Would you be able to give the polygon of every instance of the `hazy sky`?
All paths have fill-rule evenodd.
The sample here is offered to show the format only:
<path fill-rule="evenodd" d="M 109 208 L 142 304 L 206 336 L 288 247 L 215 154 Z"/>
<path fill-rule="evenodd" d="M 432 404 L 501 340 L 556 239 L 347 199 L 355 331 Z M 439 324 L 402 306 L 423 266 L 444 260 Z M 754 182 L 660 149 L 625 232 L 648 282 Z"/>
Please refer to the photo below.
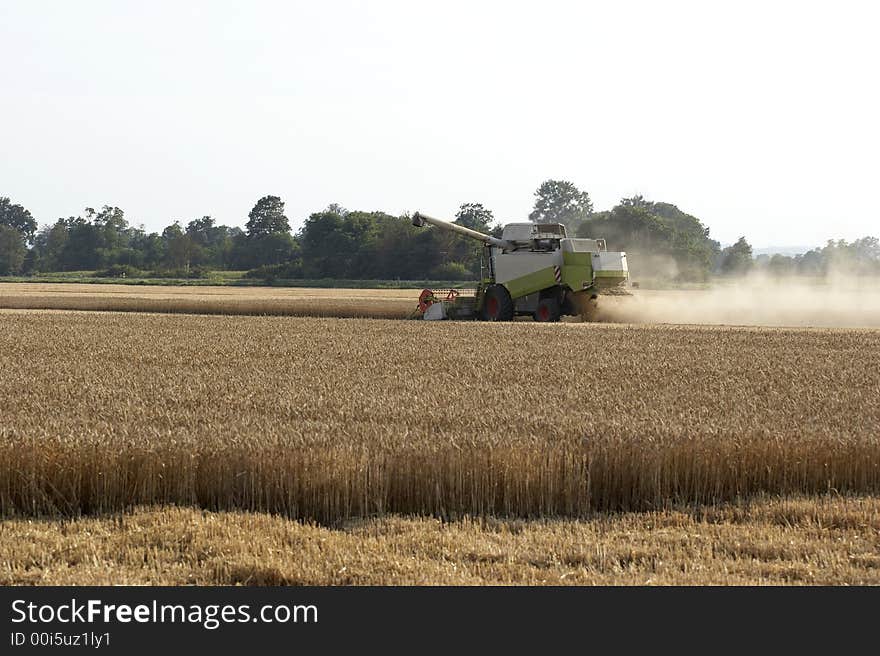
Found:
<path fill-rule="evenodd" d="M 229 225 L 242 225 L 257 197 L 280 194 L 295 228 L 310 213 L 335 202 L 351 209 L 424 212 L 450 218 L 461 202 L 483 202 L 503 222 L 526 219 L 538 183 L 549 177 L 567 178 L 590 193 L 598 210 L 634 194 L 673 203 L 702 219 L 722 243 L 744 234 L 756 246 L 818 244 L 831 237 L 880 236 L 880 209 L 871 201 L 880 175 L 880 95 L 877 3 L 820 2 L 503 2 L 165 2 L 0 0 L 0 193 L 28 207 L 42 224 L 104 204 L 122 206 L 131 222 L 155 229 L 208 214 Z"/>

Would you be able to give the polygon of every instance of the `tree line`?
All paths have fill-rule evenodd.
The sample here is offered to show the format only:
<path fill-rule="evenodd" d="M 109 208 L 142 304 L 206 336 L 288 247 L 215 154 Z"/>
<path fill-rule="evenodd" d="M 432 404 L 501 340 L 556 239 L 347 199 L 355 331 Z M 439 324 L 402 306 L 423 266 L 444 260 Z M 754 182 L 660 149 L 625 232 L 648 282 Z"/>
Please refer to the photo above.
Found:
<path fill-rule="evenodd" d="M 194 278 L 205 276 L 211 270 L 244 270 L 257 279 L 338 279 L 473 280 L 481 275 L 481 243 L 446 231 L 414 228 L 407 216 L 396 216 L 379 211 L 350 211 L 335 204 L 310 215 L 296 234 L 292 234 L 283 199 L 268 194 L 258 200 L 248 215 L 244 228 L 220 225 L 210 216 L 174 221 L 160 232 L 148 232 L 141 226 L 132 226 L 120 207 L 86 208 L 81 215 L 57 219 L 54 223 L 40 227 L 26 208 L 0 196 L 0 275 L 27 275 L 51 272 L 90 271 L 106 276 Z M 756 269 L 781 275 L 796 274 L 821 275 L 842 265 L 860 273 L 880 273 L 880 250 L 877 239 L 870 236 L 852 243 L 837 241 L 799 256 L 754 257 L 745 236 L 726 249 L 710 237 L 708 226 L 671 203 L 649 201 L 641 196 L 623 199 L 610 210 L 595 211 L 588 193 L 565 180 L 547 180 L 537 188 L 530 221 L 564 223 L 570 236 L 604 238 L 610 250 L 627 250 L 634 275 L 698 282 L 714 274 L 741 274 Z M 491 210 L 476 202 L 462 204 L 453 220 L 468 227 L 500 236 L 501 229 Z"/>

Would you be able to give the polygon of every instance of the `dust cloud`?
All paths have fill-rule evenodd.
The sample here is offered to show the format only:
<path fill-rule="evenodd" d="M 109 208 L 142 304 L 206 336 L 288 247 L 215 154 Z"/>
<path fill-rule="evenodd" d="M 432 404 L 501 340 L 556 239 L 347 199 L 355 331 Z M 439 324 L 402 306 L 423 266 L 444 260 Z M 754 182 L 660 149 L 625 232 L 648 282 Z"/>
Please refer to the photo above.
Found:
<path fill-rule="evenodd" d="M 837 276 L 819 279 L 750 276 L 717 284 L 705 289 L 685 290 L 632 290 L 633 296 L 600 296 L 595 319 L 606 322 L 815 327 L 880 327 L 880 278 L 856 278 Z"/>
<path fill-rule="evenodd" d="M 676 260 L 671 256 L 659 254 L 640 254 L 637 258 L 633 258 L 633 262 L 628 262 L 630 275 L 630 279 L 635 280 L 650 280 L 654 279 L 667 280 L 672 280 L 677 278 L 680 272 Z"/>

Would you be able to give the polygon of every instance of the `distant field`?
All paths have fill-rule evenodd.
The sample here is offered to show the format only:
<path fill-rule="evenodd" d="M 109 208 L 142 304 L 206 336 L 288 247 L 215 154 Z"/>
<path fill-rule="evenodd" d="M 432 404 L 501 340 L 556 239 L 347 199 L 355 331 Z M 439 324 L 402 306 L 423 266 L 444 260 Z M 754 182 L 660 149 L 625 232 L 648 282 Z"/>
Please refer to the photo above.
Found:
<path fill-rule="evenodd" d="M 409 317 L 415 309 L 420 289 L 374 289 L 309 287 L 199 286 L 54 283 L 0 283 L 0 309 L 45 309 L 171 313 L 397 319 Z M 796 280 L 785 281 L 729 282 L 702 289 L 682 290 L 635 290 L 632 296 L 601 296 L 593 320 L 606 323 L 840 327 L 880 327 L 880 281 L 867 280 L 847 287 Z M 580 322 L 581 317 L 564 317 L 564 322 Z"/>
<path fill-rule="evenodd" d="M 476 282 L 390 279 L 340 279 L 336 278 L 300 279 L 267 279 L 246 277 L 247 271 L 215 270 L 203 277 L 185 278 L 153 277 L 140 278 L 136 277 L 105 277 L 96 275 L 96 271 L 80 271 L 37 274 L 25 276 L 0 276 L 0 284 L 12 283 L 19 284 L 75 284 L 86 285 L 90 287 L 108 285 L 131 287 L 158 286 L 173 287 L 181 286 L 192 287 L 219 286 L 321 288 L 372 289 L 409 289 L 429 287 L 473 286 Z"/>
<path fill-rule="evenodd" d="M 100 285 L 71 283 L 0 283 L 0 309 L 45 309 L 209 314 L 224 314 L 396 318 L 405 318 L 415 309 L 420 290 L 378 289 L 352 289 L 211 286 L 144 286 L 104 284 Z"/>

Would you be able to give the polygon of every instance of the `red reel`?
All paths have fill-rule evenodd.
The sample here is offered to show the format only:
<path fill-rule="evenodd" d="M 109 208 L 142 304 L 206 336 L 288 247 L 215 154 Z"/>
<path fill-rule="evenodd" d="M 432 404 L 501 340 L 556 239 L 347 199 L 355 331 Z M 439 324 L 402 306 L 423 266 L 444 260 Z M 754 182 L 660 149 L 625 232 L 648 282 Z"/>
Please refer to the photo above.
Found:
<path fill-rule="evenodd" d="M 436 302 L 436 298 L 435 298 L 432 290 L 428 289 L 423 289 L 419 297 L 418 305 L 420 312 L 425 312 L 429 306 Z"/>

